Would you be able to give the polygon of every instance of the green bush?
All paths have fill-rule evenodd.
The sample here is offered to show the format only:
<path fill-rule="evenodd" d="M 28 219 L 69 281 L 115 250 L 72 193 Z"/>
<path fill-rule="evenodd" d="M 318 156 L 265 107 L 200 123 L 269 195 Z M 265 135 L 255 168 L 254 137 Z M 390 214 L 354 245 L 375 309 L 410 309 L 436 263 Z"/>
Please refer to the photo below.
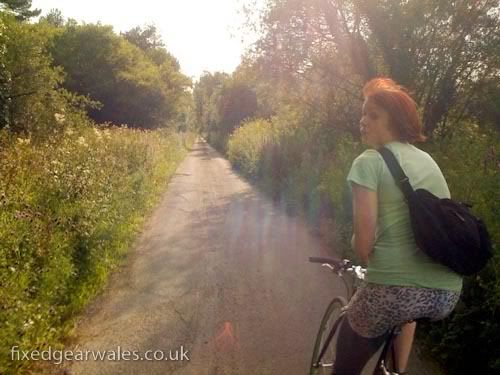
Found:
<path fill-rule="evenodd" d="M 54 31 L 48 26 L 40 26 L 16 20 L 13 15 L 0 12 L 0 51 L 2 69 L 1 78 L 1 88 L 3 99 L 0 105 L 1 115 L 0 128 L 8 126 L 14 131 L 27 133 L 36 132 L 40 133 L 49 131 L 49 124 L 54 123 L 54 113 L 63 113 L 65 102 L 63 96 L 56 89 L 63 79 L 64 74 L 61 69 L 51 67 L 52 57 L 46 52 Z"/>
<path fill-rule="evenodd" d="M 29 138 L 22 138 L 4 129 L 0 134 L 0 286 L 0 373 L 15 373 L 28 363 L 10 361 L 10 348 L 17 344 L 24 350 L 44 349 L 51 345 L 58 345 L 60 339 L 71 326 L 71 318 L 103 285 L 109 272 L 119 264 L 140 228 L 147 213 L 154 205 L 186 151 L 179 136 L 162 131 L 144 131 L 104 126 L 96 127 L 82 126 L 67 127 L 65 133 L 46 141 L 35 143 Z"/>
<path fill-rule="evenodd" d="M 227 134 L 219 130 L 213 130 L 207 134 L 207 141 L 219 152 L 223 154 L 227 154 L 227 147 L 229 136 L 229 134 Z"/>
<path fill-rule="evenodd" d="M 494 247 L 494 258 L 479 275 L 466 278 L 460 302 L 455 310 L 449 318 L 441 322 L 423 326 L 422 332 L 430 350 L 443 361 L 451 373 L 463 374 L 482 373 L 500 373 L 500 324 L 498 318 L 500 311 L 500 199 L 499 194 L 500 176 L 498 155 L 500 151 L 500 141 L 497 130 L 480 130 L 477 125 L 468 122 L 457 125 L 452 135 L 425 147 L 437 161 L 447 180 L 453 198 L 473 204 L 472 211 L 484 220 L 488 228 Z"/>
<path fill-rule="evenodd" d="M 242 124 L 230 137 L 227 148 L 227 154 L 230 162 L 245 175 L 254 180 L 258 174 L 258 170 L 259 162 L 262 157 L 262 152 L 265 146 L 273 141 L 273 130 L 272 125 L 269 121 L 259 119 Z"/>

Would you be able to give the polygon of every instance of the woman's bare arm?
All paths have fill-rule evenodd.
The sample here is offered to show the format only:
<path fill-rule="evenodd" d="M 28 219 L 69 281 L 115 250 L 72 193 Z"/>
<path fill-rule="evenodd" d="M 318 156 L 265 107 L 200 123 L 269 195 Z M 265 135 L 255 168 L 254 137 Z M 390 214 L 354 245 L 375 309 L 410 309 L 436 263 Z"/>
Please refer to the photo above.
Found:
<path fill-rule="evenodd" d="M 372 252 L 375 239 L 375 232 L 377 223 L 378 205 L 378 201 L 377 192 L 371 190 L 360 185 L 353 183 L 352 192 L 353 190 L 353 237 L 351 243 L 355 252 L 362 262 L 367 263 L 369 255 Z"/>

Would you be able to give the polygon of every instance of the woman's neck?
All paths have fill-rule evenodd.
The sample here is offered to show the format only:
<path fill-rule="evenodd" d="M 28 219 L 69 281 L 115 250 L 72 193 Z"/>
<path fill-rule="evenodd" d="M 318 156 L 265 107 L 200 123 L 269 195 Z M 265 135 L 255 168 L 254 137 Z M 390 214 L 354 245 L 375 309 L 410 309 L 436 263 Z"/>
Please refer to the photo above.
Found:
<path fill-rule="evenodd" d="M 386 144 L 394 142 L 401 142 L 400 140 L 395 137 L 391 135 L 383 138 L 378 141 L 377 144 L 373 145 L 374 148 L 378 149 L 384 147 Z"/>

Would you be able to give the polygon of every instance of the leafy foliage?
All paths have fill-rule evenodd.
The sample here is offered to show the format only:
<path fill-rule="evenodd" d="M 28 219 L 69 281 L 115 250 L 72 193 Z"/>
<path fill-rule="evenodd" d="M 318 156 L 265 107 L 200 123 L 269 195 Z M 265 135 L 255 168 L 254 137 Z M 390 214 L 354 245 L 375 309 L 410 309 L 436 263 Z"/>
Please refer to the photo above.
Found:
<path fill-rule="evenodd" d="M 45 142 L 33 144 L 30 138 L 20 138 L 5 130 L 0 131 L 0 247 L 0 351 L 0 370 L 1 374 L 18 373 L 28 362 L 11 360 L 7 354 L 13 345 L 18 345 L 25 350 L 42 349 L 57 344 L 71 326 L 70 318 L 102 287 L 108 272 L 114 269 L 128 249 L 147 212 L 157 201 L 167 182 L 186 153 L 179 136 L 165 131 L 145 131 L 105 126 L 92 127 L 83 123 L 73 123 L 64 133 Z"/>
<path fill-rule="evenodd" d="M 257 110 L 257 99 L 255 91 L 244 82 L 233 79 L 229 79 L 227 75 L 223 73 L 217 73 L 213 74 L 207 73 L 200 78 L 195 86 L 193 94 L 194 102 L 194 118 L 198 125 L 198 128 L 208 134 L 208 139 L 220 150 L 225 151 L 228 138 L 232 131 L 238 127 L 243 120 L 253 117 Z"/>
<path fill-rule="evenodd" d="M 1 12 L 0 21 L 4 28 L 3 35 L 4 50 L 3 57 L 3 64 L 6 69 L 2 72 L 3 84 L 3 110 L 4 126 L 9 125 L 11 129 L 17 132 L 37 132 L 46 131 L 49 124 L 53 122 L 54 114 L 65 110 L 65 101 L 56 89 L 63 79 L 63 71 L 51 67 L 52 59 L 46 52 L 52 33 L 50 28 L 19 22 L 10 15 Z"/>
<path fill-rule="evenodd" d="M 219 121 L 219 115 L 217 111 L 217 100 L 220 96 L 225 83 L 228 79 L 228 74 L 215 72 L 214 74 L 206 73 L 200 77 L 193 90 L 194 108 L 194 119 L 198 129 L 209 132 Z"/>
<path fill-rule="evenodd" d="M 487 373 L 497 373 L 500 369 L 500 340 L 500 328 L 497 317 L 500 312 L 500 279 L 498 271 L 500 266 L 500 202 L 498 191 L 500 184 L 499 162 L 500 142 L 495 130 L 483 131 L 475 124 L 465 123 L 455 129 L 452 135 L 433 145 L 428 145 L 428 151 L 435 157 L 448 181 L 453 198 L 473 204 L 472 210 L 485 221 L 495 247 L 494 251 L 495 257 L 479 275 L 465 280 L 460 303 L 449 319 L 425 327 L 427 345 L 430 350 L 443 360 L 451 373 L 463 374 L 474 373 L 480 370 Z"/>
<path fill-rule="evenodd" d="M 191 104 L 188 91 L 189 80 L 179 72 L 178 62 L 163 49 L 153 49 L 147 53 L 113 32 L 112 28 L 100 25 L 81 25 L 71 20 L 65 22 L 60 12 L 54 9 L 37 23 L 29 23 L 7 11 L 0 11 L 0 305 L 0 374 L 11 374 L 30 371 L 28 361 L 12 361 L 8 353 L 14 344 L 28 350 L 62 346 L 61 340 L 71 328 L 73 317 L 105 283 L 108 273 L 117 266 L 131 244 L 147 212 L 156 202 L 193 137 L 166 129 L 152 131 L 133 130 L 108 123 L 98 126 L 87 117 L 87 110 L 97 118 L 102 112 L 114 120 L 149 127 L 169 126 L 185 129 L 185 113 Z M 22 6 L 31 1 L 9 1 L 27 18 Z"/>
<path fill-rule="evenodd" d="M 58 27 L 63 27 L 65 23 L 65 21 L 64 17 L 62 13 L 59 9 L 52 9 L 44 16 L 40 17 L 39 21 L 43 23 L 44 22 L 48 23 L 53 26 Z"/>
<path fill-rule="evenodd" d="M 255 180 L 259 175 L 259 163 L 263 156 L 262 153 L 266 145 L 273 141 L 273 131 L 272 124 L 264 120 L 259 119 L 243 124 L 230 136 L 228 143 L 228 157 L 233 166 L 234 166 L 243 172 L 245 176 Z"/>
<path fill-rule="evenodd" d="M 423 122 L 430 133 L 442 123 L 455 123 L 464 116 L 473 98 L 481 99 L 480 93 L 484 82 L 493 81 L 498 86 L 498 76 L 500 36 L 498 29 L 500 13 L 497 0 L 482 0 L 472 4 L 466 1 L 443 2 L 434 0 L 422 1 L 366 1 L 362 0 L 340 1 L 317 0 L 313 1 L 290 0 L 280 1 L 268 0 L 267 11 L 261 16 L 263 35 L 256 45 L 252 58 L 271 79 L 308 80 L 311 74 L 320 74 L 334 82 L 336 88 L 349 92 L 361 82 L 378 75 L 389 75 L 410 89 L 422 109 Z M 326 57 L 328 64 L 321 63 Z"/>
<path fill-rule="evenodd" d="M 163 42 L 157 31 L 156 26 L 152 25 L 148 25 L 143 28 L 138 26 L 122 34 L 121 34 L 126 40 L 140 48 L 155 64 L 160 66 L 163 64 L 168 62 L 177 72 L 180 68 L 179 61 L 166 50 Z"/>
<path fill-rule="evenodd" d="M 34 17 L 38 16 L 42 11 L 38 9 L 32 10 L 30 9 L 32 5 L 32 0 L 2 0 L 0 3 L 4 5 L 7 9 L 12 11 L 16 14 L 16 18 L 20 20 L 25 20 Z"/>
<path fill-rule="evenodd" d="M 7 50 L 6 43 L 7 39 L 6 34 L 7 27 L 5 24 L 3 17 L 0 17 L 0 129 L 1 129 L 9 124 L 9 113 L 10 91 L 10 86 L 11 82 L 10 73 L 7 69 L 6 63 L 7 57 Z"/>
<path fill-rule="evenodd" d="M 252 89 L 245 85 L 240 83 L 231 83 L 225 86 L 219 100 L 218 107 L 220 118 L 220 126 L 223 132 L 230 133 L 234 129 L 244 120 L 250 117 L 255 113 L 257 106 L 257 101 L 255 93 Z"/>
<path fill-rule="evenodd" d="M 55 64 L 62 67 L 67 75 L 63 86 L 73 92 L 87 96 L 102 103 L 102 109 L 90 111 L 90 116 L 96 121 L 101 122 L 108 121 L 117 124 L 125 123 L 133 127 L 152 128 L 166 126 L 169 121 L 176 120 L 183 110 L 182 104 L 188 94 L 186 90 L 190 84 L 189 79 L 180 73 L 178 62 L 164 50 L 151 47 L 149 52 L 145 51 L 114 33 L 112 27 L 98 24 L 88 24 L 80 25 L 69 22 L 56 34 L 51 52 L 54 57 Z"/>

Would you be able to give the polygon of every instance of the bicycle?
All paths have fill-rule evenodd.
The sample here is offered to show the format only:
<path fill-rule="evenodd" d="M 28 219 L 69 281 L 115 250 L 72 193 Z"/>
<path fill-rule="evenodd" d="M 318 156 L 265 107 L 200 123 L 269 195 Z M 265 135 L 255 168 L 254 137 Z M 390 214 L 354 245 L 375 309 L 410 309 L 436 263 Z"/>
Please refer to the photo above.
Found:
<path fill-rule="evenodd" d="M 335 296 L 328 306 L 323 316 L 315 342 L 313 352 L 310 368 L 310 375 L 330 375 L 335 358 L 335 340 L 333 340 L 338 327 L 345 313 L 345 308 L 348 302 L 347 298 L 340 296 Z M 364 279 L 366 269 L 359 266 L 346 259 L 342 260 L 337 260 L 332 258 L 320 257 L 310 257 L 309 261 L 315 263 L 320 263 L 327 267 L 343 281 L 346 288 L 348 298 L 351 298 L 360 282 Z M 382 350 L 376 364 L 373 375 L 386 375 L 397 374 L 394 369 L 395 355 L 393 343 L 394 338 L 399 334 L 399 327 L 397 326 L 391 329 L 389 334 L 382 346 Z M 353 283 L 351 285 L 345 277 L 346 273 L 352 275 L 353 279 Z"/>

